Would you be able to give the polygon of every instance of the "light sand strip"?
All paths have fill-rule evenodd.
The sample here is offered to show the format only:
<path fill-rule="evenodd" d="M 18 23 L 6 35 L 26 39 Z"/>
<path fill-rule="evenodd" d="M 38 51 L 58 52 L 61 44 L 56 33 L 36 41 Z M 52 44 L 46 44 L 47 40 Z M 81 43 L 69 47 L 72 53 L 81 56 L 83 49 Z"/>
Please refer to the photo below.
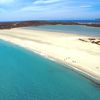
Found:
<path fill-rule="evenodd" d="M 58 62 L 71 65 L 70 68 L 80 71 L 84 73 L 89 76 L 98 81 L 100 81 L 100 46 L 98 45 L 87 42 L 80 41 L 79 38 L 88 38 L 84 36 L 82 36 L 72 35 L 63 33 L 55 32 L 51 32 L 43 31 L 33 30 L 21 29 L 17 28 L 19 29 L 4 30 L 0 30 L 0 39 L 10 42 L 17 45 L 28 49 L 32 51 L 42 55 Z"/>

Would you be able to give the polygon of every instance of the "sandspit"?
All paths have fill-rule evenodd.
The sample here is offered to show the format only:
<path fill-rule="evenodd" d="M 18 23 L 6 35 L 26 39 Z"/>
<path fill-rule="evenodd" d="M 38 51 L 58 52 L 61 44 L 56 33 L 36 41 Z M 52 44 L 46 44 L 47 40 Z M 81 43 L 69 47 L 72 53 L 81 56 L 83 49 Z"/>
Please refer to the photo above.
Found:
<path fill-rule="evenodd" d="M 30 30 L 26 29 L 14 28 L 16 29 L 4 30 L 0 30 L 0 39 L 4 40 L 22 47 L 27 48 L 27 49 L 42 55 L 48 58 L 56 61 L 59 62 L 66 64 L 71 65 L 70 68 L 74 69 L 81 72 L 95 80 L 99 82 L 100 82 L 100 45 L 94 44 L 96 43 L 89 42 L 87 41 L 88 37 L 91 41 L 90 37 L 75 35 L 71 34 L 67 34 L 58 32 L 51 32 L 35 30 Z"/>

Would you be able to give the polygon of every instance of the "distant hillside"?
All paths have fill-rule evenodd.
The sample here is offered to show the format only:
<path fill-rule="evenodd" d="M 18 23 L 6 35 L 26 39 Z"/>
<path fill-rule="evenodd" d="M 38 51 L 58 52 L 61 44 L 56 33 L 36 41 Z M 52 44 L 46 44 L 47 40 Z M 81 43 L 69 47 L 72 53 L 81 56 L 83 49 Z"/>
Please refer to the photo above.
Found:
<path fill-rule="evenodd" d="M 57 24 L 66 25 L 76 25 L 79 23 L 71 22 L 56 22 L 42 21 L 22 21 L 20 22 L 0 22 L 0 29 L 8 29 L 20 27 L 34 26 L 47 25 L 59 25 Z"/>
<path fill-rule="evenodd" d="M 34 26 L 47 25 L 83 25 L 96 27 L 100 27 L 100 24 L 83 24 L 76 22 L 57 22 L 43 21 L 21 21 L 19 22 L 0 22 L 0 29 L 8 29 L 20 27 Z"/>

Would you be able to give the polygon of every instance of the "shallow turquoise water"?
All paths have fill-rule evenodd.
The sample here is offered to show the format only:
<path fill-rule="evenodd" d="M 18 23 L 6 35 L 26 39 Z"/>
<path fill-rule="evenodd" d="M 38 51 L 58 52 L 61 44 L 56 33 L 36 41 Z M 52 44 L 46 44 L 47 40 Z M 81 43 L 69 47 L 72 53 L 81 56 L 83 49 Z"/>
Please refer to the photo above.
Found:
<path fill-rule="evenodd" d="M 100 27 L 92 27 L 80 25 L 53 25 L 55 26 L 51 25 L 48 25 L 44 26 L 38 26 L 34 27 L 36 26 L 26 27 L 28 29 L 33 29 L 34 31 L 34 29 L 38 30 L 42 30 L 53 31 L 57 31 L 61 32 L 70 33 L 82 35 L 93 36 L 97 36 L 98 37 L 99 36 L 100 38 Z"/>
<path fill-rule="evenodd" d="M 100 87 L 96 87 L 92 82 L 81 76 L 81 75 L 66 68 L 62 65 L 55 63 L 40 56 L 26 50 L 22 48 L 16 47 L 16 46 L 6 42 L 2 41 L 0 41 L 0 100 L 100 100 Z"/>

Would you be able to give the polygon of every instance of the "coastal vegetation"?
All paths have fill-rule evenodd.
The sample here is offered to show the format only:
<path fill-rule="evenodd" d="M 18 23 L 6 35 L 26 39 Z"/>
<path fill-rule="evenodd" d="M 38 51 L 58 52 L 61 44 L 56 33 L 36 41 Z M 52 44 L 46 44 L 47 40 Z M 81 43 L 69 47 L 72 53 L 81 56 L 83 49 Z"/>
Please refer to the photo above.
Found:
<path fill-rule="evenodd" d="M 47 25 L 82 25 L 94 27 L 100 27 L 100 24 L 92 23 L 81 23 L 72 21 L 68 22 L 67 21 L 63 22 L 58 22 L 60 21 L 56 22 L 58 21 L 19 21 L 17 22 L 0 22 L 0 29 L 8 29 L 20 27 L 34 26 Z"/>

